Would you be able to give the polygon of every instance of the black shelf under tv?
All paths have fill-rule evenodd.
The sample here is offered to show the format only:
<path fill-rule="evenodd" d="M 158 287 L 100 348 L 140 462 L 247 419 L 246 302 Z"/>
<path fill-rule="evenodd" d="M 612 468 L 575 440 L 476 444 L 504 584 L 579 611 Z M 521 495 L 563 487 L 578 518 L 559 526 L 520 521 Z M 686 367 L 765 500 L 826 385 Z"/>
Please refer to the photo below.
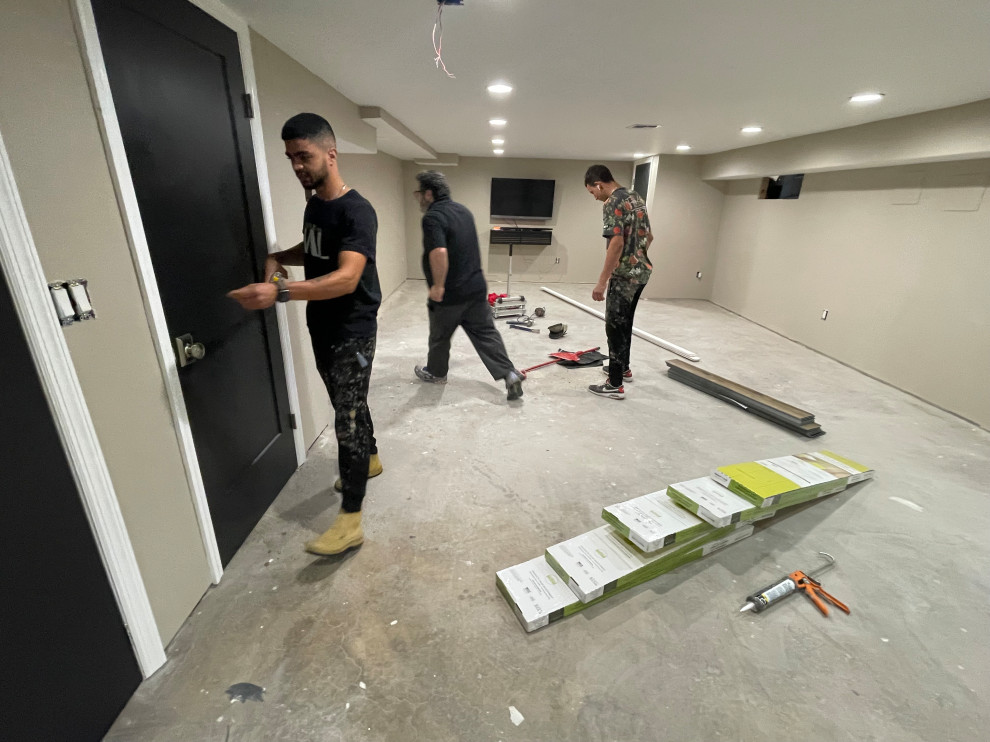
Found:
<path fill-rule="evenodd" d="M 490 230 L 490 244 L 529 245 L 549 245 L 552 241 L 552 228 L 531 228 L 503 227 Z"/>

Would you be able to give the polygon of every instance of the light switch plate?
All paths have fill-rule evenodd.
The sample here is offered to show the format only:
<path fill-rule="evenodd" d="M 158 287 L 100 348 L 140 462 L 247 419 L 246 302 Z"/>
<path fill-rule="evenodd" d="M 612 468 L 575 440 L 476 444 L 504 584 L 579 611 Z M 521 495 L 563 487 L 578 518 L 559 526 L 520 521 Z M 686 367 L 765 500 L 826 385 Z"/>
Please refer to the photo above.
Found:
<path fill-rule="evenodd" d="M 67 326 L 72 324 L 75 320 L 75 312 L 67 290 L 62 282 L 52 282 L 48 284 L 59 322 L 63 326 Z"/>
<path fill-rule="evenodd" d="M 75 310 L 76 319 L 81 320 L 86 320 L 95 318 L 95 312 L 93 309 L 88 292 L 88 281 L 85 279 L 72 279 L 67 282 L 67 289 L 71 300 Z"/>

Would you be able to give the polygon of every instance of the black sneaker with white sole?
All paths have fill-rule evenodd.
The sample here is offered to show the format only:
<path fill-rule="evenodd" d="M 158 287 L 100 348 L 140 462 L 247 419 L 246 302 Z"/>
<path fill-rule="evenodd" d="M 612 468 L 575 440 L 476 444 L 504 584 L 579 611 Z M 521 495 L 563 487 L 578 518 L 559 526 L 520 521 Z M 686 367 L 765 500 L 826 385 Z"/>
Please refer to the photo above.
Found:
<path fill-rule="evenodd" d="M 612 399 L 620 400 L 624 399 L 624 386 L 613 387 L 607 382 L 600 385 L 591 385 L 587 388 L 591 393 Z"/>

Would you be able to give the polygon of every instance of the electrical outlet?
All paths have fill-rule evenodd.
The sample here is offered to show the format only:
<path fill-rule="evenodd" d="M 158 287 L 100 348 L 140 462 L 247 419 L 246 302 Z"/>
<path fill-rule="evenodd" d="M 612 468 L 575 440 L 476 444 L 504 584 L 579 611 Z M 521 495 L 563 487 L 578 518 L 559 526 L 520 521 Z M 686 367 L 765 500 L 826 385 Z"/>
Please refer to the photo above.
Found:
<path fill-rule="evenodd" d="M 824 309 L 822 312 L 821 318 L 823 321 L 828 319 L 827 318 L 830 310 Z"/>
<path fill-rule="evenodd" d="M 697 271 L 696 273 L 696 277 L 697 279 L 701 279 L 703 274 L 702 275 L 702 271 Z"/>

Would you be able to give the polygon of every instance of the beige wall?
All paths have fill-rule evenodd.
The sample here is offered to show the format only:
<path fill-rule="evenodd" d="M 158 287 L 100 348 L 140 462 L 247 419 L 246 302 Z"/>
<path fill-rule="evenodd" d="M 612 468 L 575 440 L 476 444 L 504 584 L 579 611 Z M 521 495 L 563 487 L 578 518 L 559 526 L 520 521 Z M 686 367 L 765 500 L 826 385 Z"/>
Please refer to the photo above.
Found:
<path fill-rule="evenodd" d="M 714 275 L 716 244 L 724 195 L 721 184 L 703 181 L 700 177 L 701 157 L 672 155 L 660 157 L 650 217 L 654 240 L 648 252 L 655 268 L 643 296 L 652 299 L 675 298 L 709 299 Z M 695 276 L 700 270 L 703 276 L 700 280 Z"/>
<path fill-rule="evenodd" d="M 67 1 L 40 0 L 20 4 L 16 13 L 5 13 L 0 35 L 0 123 L 20 193 L 45 274 L 50 279 L 87 278 L 98 319 L 65 328 L 65 336 L 101 444 L 162 639 L 169 642 L 210 584 L 209 572 L 160 371 L 106 161 Z"/>
<path fill-rule="evenodd" d="M 489 246 L 489 226 L 510 222 L 489 220 L 491 177 L 543 178 L 556 180 L 554 218 L 545 222 L 519 220 L 520 226 L 541 226 L 553 228 L 553 243 L 547 246 L 514 246 L 512 263 L 513 280 L 540 283 L 596 283 L 604 262 L 601 204 L 593 200 L 584 187 L 584 173 L 592 161 L 465 157 L 457 167 L 437 168 L 448 176 L 454 199 L 466 205 L 475 215 L 485 272 L 492 289 L 504 290 L 508 266 L 508 248 L 504 245 Z M 709 298 L 719 218 L 723 196 L 719 185 L 701 181 L 699 157 L 661 156 L 650 222 L 656 238 L 649 252 L 656 268 L 644 296 L 651 298 Z M 422 279 L 420 212 L 415 208 L 407 209 L 408 277 Z M 633 166 L 631 162 L 605 162 L 619 183 L 630 187 Z M 416 189 L 415 174 L 426 168 L 407 161 L 403 167 L 407 192 Z M 695 276 L 700 269 L 704 275 L 700 282 Z"/>
<path fill-rule="evenodd" d="M 712 301 L 837 359 L 990 428 L 990 399 L 986 381 L 990 360 L 990 201 L 985 192 L 990 180 L 990 159 L 806 175 L 799 200 L 757 200 L 758 180 L 731 182 L 723 208 Z M 823 308 L 830 310 L 826 322 L 820 319 Z"/>
<path fill-rule="evenodd" d="M 360 119 L 357 106 L 257 33 L 251 32 L 251 42 L 274 215 L 277 243 L 282 250 L 301 241 L 302 220 L 305 204 L 304 193 L 286 160 L 280 133 L 284 120 L 302 111 L 318 113 L 328 119 L 336 132 L 361 141 L 363 148 L 374 148 L 374 130 Z M 378 214 L 378 270 L 384 298 L 392 293 L 406 277 L 405 203 L 400 160 L 385 154 L 345 154 L 340 155 L 340 169 L 345 182 L 369 199 Z M 305 321 L 305 303 L 293 302 L 289 306 L 291 341 L 300 406 L 300 417 L 306 445 L 310 445 L 331 420 L 329 404 L 323 383 L 316 371 Z M 302 268 L 294 268 L 293 277 L 302 278 Z"/>
<path fill-rule="evenodd" d="M 553 228 L 553 242 L 547 246 L 514 246 L 512 260 L 513 280 L 548 283 L 565 282 L 596 283 L 604 258 L 604 242 L 601 236 L 601 205 L 590 196 L 583 185 L 584 173 L 592 161 L 462 157 L 458 166 L 436 168 L 445 173 L 450 183 L 454 200 L 462 203 L 474 213 L 479 234 L 483 266 L 492 289 L 504 290 L 508 266 L 508 245 L 489 246 L 489 231 L 493 224 L 512 225 L 507 221 L 491 222 L 490 217 L 490 185 L 492 177 L 552 179 L 556 181 L 554 218 L 545 222 L 519 220 L 519 226 L 548 227 Z M 421 214 L 409 195 L 406 226 L 408 277 L 421 279 L 422 234 L 420 224 Z M 406 161 L 403 167 L 405 192 L 411 193 L 416 187 L 415 174 L 427 168 Z M 619 181 L 629 185 L 632 164 L 627 162 L 605 162 Z"/>
<path fill-rule="evenodd" d="M 990 99 L 954 107 L 895 118 L 733 150 L 704 157 L 701 174 L 705 179 L 737 179 L 795 173 L 807 173 L 990 157 Z"/>

